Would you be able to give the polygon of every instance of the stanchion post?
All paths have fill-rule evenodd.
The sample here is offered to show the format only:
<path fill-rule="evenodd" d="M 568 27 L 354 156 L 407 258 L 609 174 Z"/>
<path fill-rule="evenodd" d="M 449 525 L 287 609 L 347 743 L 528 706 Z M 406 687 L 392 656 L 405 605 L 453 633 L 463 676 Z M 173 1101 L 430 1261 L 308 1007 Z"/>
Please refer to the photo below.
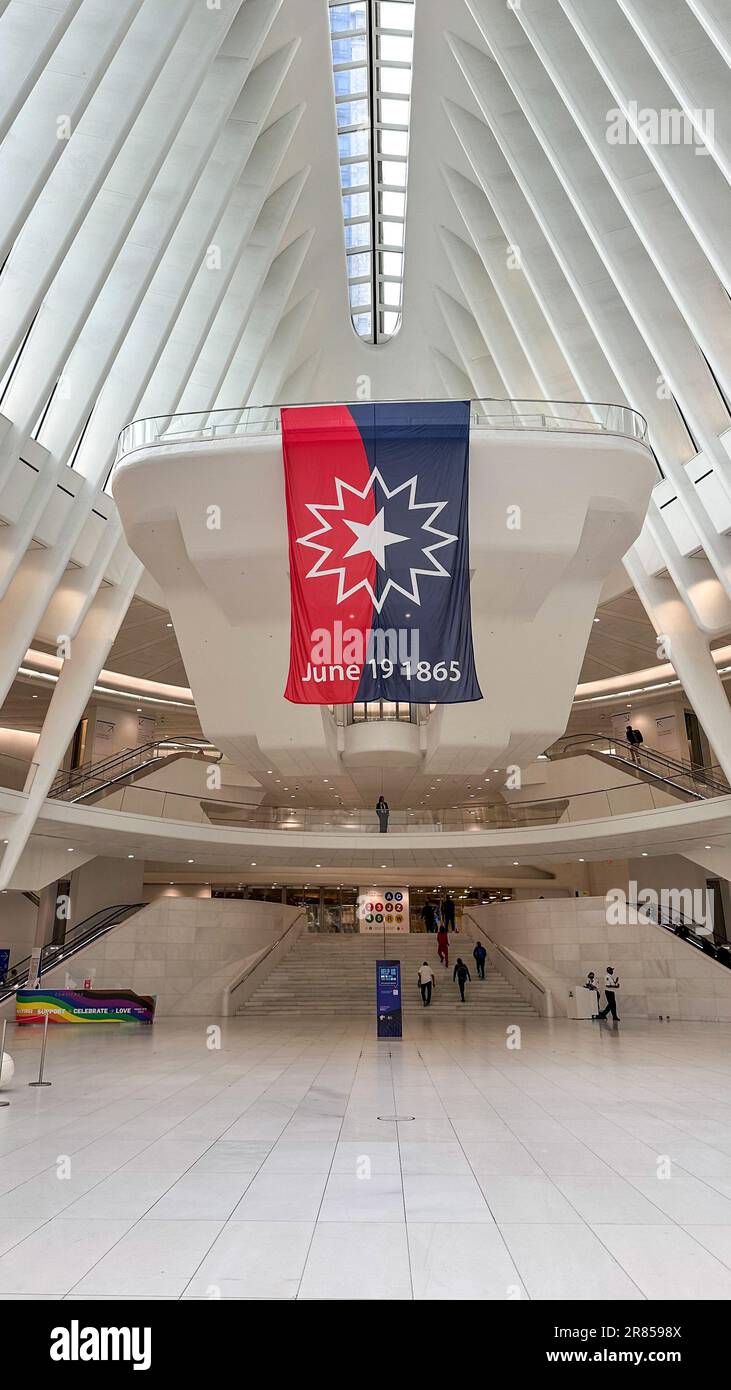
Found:
<path fill-rule="evenodd" d="M 47 1040 L 49 1015 L 47 1010 L 44 1017 L 44 1027 L 38 1079 L 27 1084 L 32 1087 L 50 1086 L 52 1083 L 43 1079 L 44 1068 Z"/>
<path fill-rule="evenodd" d="M 3 1019 L 2 1026 L 2 1033 L 0 1037 L 0 1085 L 2 1085 L 2 1071 L 5 1052 L 5 1045 L 7 1026 L 7 1019 Z M 11 1102 L 0 1098 L 0 1107 L 8 1107 Z"/>

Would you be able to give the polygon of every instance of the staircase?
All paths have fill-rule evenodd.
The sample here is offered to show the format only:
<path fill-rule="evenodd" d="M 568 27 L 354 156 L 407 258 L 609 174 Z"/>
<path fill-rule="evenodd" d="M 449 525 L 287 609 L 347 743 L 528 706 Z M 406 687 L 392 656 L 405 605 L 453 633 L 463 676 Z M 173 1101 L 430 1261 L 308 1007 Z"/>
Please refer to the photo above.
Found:
<path fill-rule="evenodd" d="M 300 937 L 285 958 L 237 1012 L 248 1017 L 277 1015 L 302 1016 L 371 1014 L 375 1006 L 375 961 L 384 957 L 383 935 L 304 934 Z M 385 957 L 402 961 L 402 1005 L 404 1015 L 425 1014 L 503 1017 L 535 1016 L 535 1011 L 493 967 L 488 956 L 485 982 L 478 980 L 472 952 L 474 941 L 463 934 L 450 935 L 450 967 L 446 970 L 438 960 L 436 935 L 419 933 L 387 936 Z M 416 980 L 417 969 L 426 958 L 432 966 L 437 980 L 429 1010 L 424 1010 Z M 461 1005 L 457 984 L 452 981 L 452 971 L 458 954 L 466 961 L 473 979 L 466 987 L 467 1005 Z"/>

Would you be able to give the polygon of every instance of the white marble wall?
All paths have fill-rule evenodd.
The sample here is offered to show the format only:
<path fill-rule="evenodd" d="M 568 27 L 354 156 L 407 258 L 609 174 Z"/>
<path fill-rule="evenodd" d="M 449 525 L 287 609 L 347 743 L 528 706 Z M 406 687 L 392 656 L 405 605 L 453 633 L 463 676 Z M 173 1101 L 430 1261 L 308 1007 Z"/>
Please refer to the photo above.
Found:
<path fill-rule="evenodd" d="M 278 904 L 218 899 L 201 900 L 170 897 L 151 904 L 59 968 L 43 975 L 49 987 L 64 988 L 68 982 L 79 987 L 87 977 L 92 979 L 94 988 L 119 987 L 157 996 L 157 1015 L 221 1017 L 225 990 L 297 917 L 299 910 Z"/>
<path fill-rule="evenodd" d="M 621 984 L 618 1000 L 619 1017 L 657 1018 L 661 1014 L 676 1020 L 731 1021 L 731 971 L 662 929 L 648 923 L 609 926 L 603 897 L 503 903 L 470 910 L 474 918 L 494 941 L 516 953 L 541 975 L 553 992 L 556 1014 L 565 1014 L 567 987 L 582 983 L 591 968 L 602 982 L 607 963 L 619 973 Z"/>

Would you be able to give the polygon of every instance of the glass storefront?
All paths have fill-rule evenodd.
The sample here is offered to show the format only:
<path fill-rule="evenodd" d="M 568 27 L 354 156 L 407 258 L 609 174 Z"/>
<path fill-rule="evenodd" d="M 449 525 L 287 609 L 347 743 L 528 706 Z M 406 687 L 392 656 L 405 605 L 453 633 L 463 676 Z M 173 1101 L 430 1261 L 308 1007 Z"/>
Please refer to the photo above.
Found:
<path fill-rule="evenodd" d="M 217 898 L 283 903 L 289 906 L 305 908 L 308 931 L 321 933 L 350 934 L 358 931 L 356 916 L 357 888 L 350 886 L 322 886 L 317 885 L 287 886 L 273 885 L 212 885 L 211 896 Z M 410 900 L 410 931 L 414 933 L 426 931 L 423 911 L 428 901 L 441 916 L 441 905 L 448 891 L 454 901 L 456 927 L 460 929 L 462 913 L 467 907 L 485 905 L 497 901 L 509 901 L 512 897 L 511 889 L 462 887 L 447 888 L 442 885 L 409 887 Z"/>

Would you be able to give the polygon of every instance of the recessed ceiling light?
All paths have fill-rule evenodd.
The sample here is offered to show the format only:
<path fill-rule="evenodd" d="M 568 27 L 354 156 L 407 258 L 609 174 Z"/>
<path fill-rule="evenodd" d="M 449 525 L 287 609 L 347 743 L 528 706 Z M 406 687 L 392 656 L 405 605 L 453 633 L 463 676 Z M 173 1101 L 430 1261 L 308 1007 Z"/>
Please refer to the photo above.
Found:
<path fill-rule="evenodd" d="M 453 866 L 453 864 L 448 862 L 447 867 L 451 869 Z"/>
<path fill-rule="evenodd" d="M 251 867 L 256 867 L 256 861 L 251 861 Z"/>
<path fill-rule="evenodd" d="M 172 628 L 173 626 L 172 622 L 168 622 L 166 625 L 167 628 Z"/>
<path fill-rule="evenodd" d="M 187 863 L 191 864 L 195 862 L 194 859 L 188 859 Z"/>
<path fill-rule="evenodd" d="M 713 847 L 710 845 L 706 845 L 703 847 L 707 850 L 709 850 Z"/>
<path fill-rule="evenodd" d="M 648 852 L 642 852 L 642 856 L 640 857 L 648 857 Z"/>
<path fill-rule="evenodd" d="M 578 862 L 582 863 L 585 862 L 584 858 L 580 857 Z"/>
<path fill-rule="evenodd" d="M 315 867 L 320 868 L 321 866 L 321 864 L 320 863 L 316 863 Z"/>
<path fill-rule="evenodd" d="M 134 859 L 135 856 L 132 854 L 128 854 L 128 859 Z"/>
<path fill-rule="evenodd" d="M 67 851 L 68 852 L 74 852 L 74 851 L 73 847 L 69 847 Z"/>
<path fill-rule="evenodd" d="M 513 865 L 516 866 L 519 864 L 519 861 L 513 861 Z"/>
<path fill-rule="evenodd" d="M 380 868 L 384 869 L 387 867 L 386 864 L 381 864 Z"/>
<path fill-rule="evenodd" d="M 601 620 L 597 617 L 596 616 L 593 620 L 594 623 L 599 623 L 600 621 Z"/>

